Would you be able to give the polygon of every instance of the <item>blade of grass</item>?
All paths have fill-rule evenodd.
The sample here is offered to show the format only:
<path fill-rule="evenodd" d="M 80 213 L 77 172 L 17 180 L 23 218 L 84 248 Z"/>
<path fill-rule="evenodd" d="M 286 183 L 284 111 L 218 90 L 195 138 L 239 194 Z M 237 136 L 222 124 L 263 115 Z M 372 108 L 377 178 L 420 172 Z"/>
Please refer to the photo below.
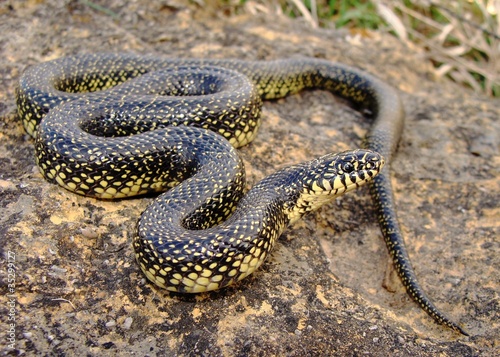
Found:
<path fill-rule="evenodd" d="M 82 4 L 87 6 L 95 10 L 111 17 L 117 20 L 120 18 L 119 14 L 107 8 L 88 0 L 79 0 Z"/>

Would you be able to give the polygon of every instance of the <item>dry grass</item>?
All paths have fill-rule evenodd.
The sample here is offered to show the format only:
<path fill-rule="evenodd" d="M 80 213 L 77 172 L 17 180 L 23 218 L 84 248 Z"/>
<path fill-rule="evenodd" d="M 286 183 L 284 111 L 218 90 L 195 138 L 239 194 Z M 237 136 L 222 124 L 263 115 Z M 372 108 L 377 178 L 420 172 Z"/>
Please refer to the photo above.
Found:
<path fill-rule="evenodd" d="M 361 0 L 341 1 L 291 0 L 244 0 L 227 1 L 234 5 L 241 6 L 250 13 L 261 12 L 271 13 L 281 16 L 301 17 L 313 27 L 323 26 L 332 27 L 347 26 L 351 27 L 388 28 L 403 41 L 413 43 L 426 49 L 429 59 L 434 64 L 437 76 L 445 76 L 492 96 L 500 97 L 500 0 L 381 0 L 365 1 Z"/>
<path fill-rule="evenodd" d="M 411 41 L 425 48 L 431 61 L 435 65 L 437 76 L 447 75 L 457 82 L 465 84 L 478 91 L 484 91 L 487 95 L 500 96 L 500 0 L 452 1 L 441 0 L 427 1 L 412 1 L 410 6 L 400 1 L 392 0 L 378 3 L 378 11 L 402 41 Z M 393 21 L 382 14 L 386 12 L 394 14 Z"/>

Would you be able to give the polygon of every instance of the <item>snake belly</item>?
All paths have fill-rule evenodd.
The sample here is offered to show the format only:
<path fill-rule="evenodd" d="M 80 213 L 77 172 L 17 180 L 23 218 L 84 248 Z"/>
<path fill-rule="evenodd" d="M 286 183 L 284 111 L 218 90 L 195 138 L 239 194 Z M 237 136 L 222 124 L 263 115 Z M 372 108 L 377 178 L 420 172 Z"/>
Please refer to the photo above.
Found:
<path fill-rule="evenodd" d="M 285 227 L 305 214 L 337 196 L 369 182 L 381 229 L 396 269 L 409 295 L 436 321 L 464 334 L 463 330 L 437 309 L 423 291 L 417 281 L 407 253 L 397 219 L 389 174 L 390 165 L 402 132 L 404 121 L 403 106 L 395 90 L 380 80 L 360 70 L 341 64 L 311 58 L 268 61 L 255 61 L 204 59 L 176 59 L 128 54 L 88 54 L 58 59 L 29 68 L 21 77 L 17 93 L 18 113 L 27 132 L 35 138 L 36 160 L 45 178 L 79 194 L 101 198 L 118 198 L 168 190 L 157 198 L 141 216 L 133 243 L 139 265 L 147 277 L 158 286 L 177 292 L 198 292 L 218 289 L 242 279 L 259 267 Z M 346 99 L 373 118 L 372 126 L 363 143 L 364 149 L 329 155 L 279 171 L 260 182 L 244 196 L 243 189 L 245 181 L 243 165 L 234 148 L 252 142 L 260 123 L 261 100 L 280 98 L 306 89 L 324 89 Z"/>

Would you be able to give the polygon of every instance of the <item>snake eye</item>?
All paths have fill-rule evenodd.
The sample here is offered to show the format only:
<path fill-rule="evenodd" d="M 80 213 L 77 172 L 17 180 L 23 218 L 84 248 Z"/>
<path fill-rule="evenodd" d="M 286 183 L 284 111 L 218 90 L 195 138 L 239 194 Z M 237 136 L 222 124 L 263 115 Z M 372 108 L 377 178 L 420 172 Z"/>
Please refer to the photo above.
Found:
<path fill-rule="evenodd" d="M 342 170 L 347 173 L 349 173 L 353 171 L 354 171 L 354 165 L 352 163 L 348 162 L 347 162 L 342 165 Z"/>

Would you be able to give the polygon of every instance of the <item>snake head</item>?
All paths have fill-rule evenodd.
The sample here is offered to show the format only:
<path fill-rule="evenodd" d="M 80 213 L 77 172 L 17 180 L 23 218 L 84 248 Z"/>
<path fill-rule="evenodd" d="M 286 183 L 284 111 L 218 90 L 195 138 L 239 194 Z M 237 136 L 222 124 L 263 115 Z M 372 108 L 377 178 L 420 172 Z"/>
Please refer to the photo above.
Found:
<path fill-rule="evenodd" d="M 384 158 L 378 153 L 373 151 L 360 149 L 333 154 L 328 154 L 312 161 L 305 163 L 301 168 L 302 184 L 293 195 L 293 199 L 285 205 L 291 224 L 308 212 L 317 209 L 326 203 L 343 194 L 359 187 L 372 180 L 381 170 L 385 163 Z"/>
<path fill-rule="evenodd" d="M 373 151 L 361 149 L 347 151 L 337 154 L 332 154 L 326 155 L 318 159 L 321 162 L 316 182 L 320 189 L 329 194 L 333 191 L 334 195 L 345 193 L 362 185 L 368 182 L 377 175 L 385 164 L 384 158 L 378 153 Z"/>

